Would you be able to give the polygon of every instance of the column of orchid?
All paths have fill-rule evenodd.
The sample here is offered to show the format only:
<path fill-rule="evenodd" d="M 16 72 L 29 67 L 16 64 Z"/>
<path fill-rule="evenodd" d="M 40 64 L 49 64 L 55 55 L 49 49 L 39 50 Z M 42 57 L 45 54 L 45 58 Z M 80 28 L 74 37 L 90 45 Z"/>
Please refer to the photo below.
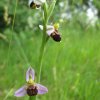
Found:
<path fill-rule="evenodd" d="M 52 0 L 52 1 L 49 5 L 46 0 L 29 0 L 29 7 L 32 9 L 43 9 L 40 11 L 43 11 L 43 25 L 39 25 L 40 28 L 43 32 L 42 42 L 40 50 L 39 61 L 38 65 L 40 69 L 39 74 L 39 83 L 40 81 L 41 72 L 42 66 L 42 58 L 44 53 L 44 49 L 46 45 L 46 44 L 50 37 L 54 40 L 54 41 L 59 42 L 61 41 L 61 37 L 58 31 L 59 25 L 60 24 L 48 25 L 49 21 L 49 19 L 53 11 L 55 6 L 56 0 Z M 48 92 L 48 89 L 44 86 L 40 84 L 34 82 L 34 77 L 35 73 L 33 69 L 31 68 L 33 67 L 29 67 L 26 73 L 26 84 L 16 91 L 15 94 L 16 97 L 21 97 L 27 95 L 31 98 L 28 99 L 32 100 L 34 95 L 35 97 L 38 94 L 44 94 Z"/>

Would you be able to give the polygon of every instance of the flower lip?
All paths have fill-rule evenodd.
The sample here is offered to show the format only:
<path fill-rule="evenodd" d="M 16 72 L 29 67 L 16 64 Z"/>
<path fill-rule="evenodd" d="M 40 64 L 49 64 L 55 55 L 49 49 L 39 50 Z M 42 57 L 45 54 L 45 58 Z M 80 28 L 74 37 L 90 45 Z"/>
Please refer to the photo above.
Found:
<path fill-rule="evenodd" d="M 53 39 L 54 40 L 57 42 L 60 42 L 61 41 L 61 37 L 57 30 L 55 30 L 51 35 L 51 36 Z"/>
<path fill-rule="evenodd" d="M 28 4 L 30 8 L 36 9 L 35 8 L 37 9 L 40 8 L 40 7 L 44 2 L 45 4 L 45 0 L 29 0 L 29 4 Z"/>
<path fill-rule="evenodd" d="M 30 9 L 31 8 L 35 9 L 36 7 L 36 5 L 33 1 L 30 5 Z"/>
<path fill-rule="evenodd" d="M 41 6 L 38 4 L 33 3 L 35 2 L 31 2 L 29 6 L 30 6 L 30 8 L 36 9 L 34 8 L 39 8 Z"/>
<path fill-rule="evenodd" d="M 34 96 L 38 94 L 38 90 L 36 86 L 32 85 L 31 85 L 29 86 L 28 86 L 27 90 L 26 90 L 28 95 L 30 96 Z"/>
<path fill-rule="evenodd" d="M 30 96 L 34 96 L 38 94 L 44 94 L 48 92 L 48 89 L 44 86 L 40 84 L 37 84 L 37 83 L 33 85 L 28 85 L 27 89 L 26 90 L 27 94 Z"/>

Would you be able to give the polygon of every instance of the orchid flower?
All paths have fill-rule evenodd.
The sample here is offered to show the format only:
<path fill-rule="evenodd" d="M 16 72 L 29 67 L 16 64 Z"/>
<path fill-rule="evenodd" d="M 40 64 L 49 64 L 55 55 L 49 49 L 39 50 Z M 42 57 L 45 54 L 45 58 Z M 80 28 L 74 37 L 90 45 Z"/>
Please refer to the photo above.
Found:
<path fill-rule="evenodd" d="M 56 42 L 60 42 L 61 41 L 61 37 L 58 31 L 59 25 L 60 24 L 55 24 L 53 25 L 47 25 L 47 27 L 46 31 L 47 35 L 52 37 L 54 41 L 55 40 Z M 39 25 L 40 29 L 43 30 L 43 26 L 41 25 Z"/>
<path fill-rule="evenodd" d="M 42 4 L 46 2 L 45 0 L 29 0 L 29 7 L 35 9 L 36 9 L 40 8 Z"/>
<path fill-rule="evenodd" d="M 19 89 L 16 91 L 14 95 L 17 97 L 21 97 L 26 95 L 30 96 L 34 96 L 38 94 L 44 94 L 48 92 L 48 89 L 44 86 L 40 84 L 34 82 L 35 74 L 34 70 L 30 67 L 30 69 L 29 67 L 26 73 L 26 80 L 27 84 L 23 86 Z"/>

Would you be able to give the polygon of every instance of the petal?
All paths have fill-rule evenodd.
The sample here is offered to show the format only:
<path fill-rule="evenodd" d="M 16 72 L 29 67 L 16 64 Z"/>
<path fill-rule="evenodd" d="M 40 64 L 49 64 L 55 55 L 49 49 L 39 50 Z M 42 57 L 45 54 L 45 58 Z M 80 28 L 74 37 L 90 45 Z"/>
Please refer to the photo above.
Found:
<path fill-rule="evenodd" d="M 39 27 L 42 31 L 43 30 L 43 26 L 41 25 L 39 25 Z"/>
<path fill-rule="evenodd" d="M 26 81 L 28 82 L 30 78 L 30 77 L 34 80 L 35 73 L 33 69 L 30 67 L 29 67 L 26 73 Z"/>
<path fill-rule="evenodd" d="M 41 5 L 47 1 L 43 0 L 34 0 L 35 3 L 39 5 Z"/>
<path fill-rule="evenodd" d="M 48 89 L 44 86 L 40 84 L 36 84 L 38 90 L 38 94 L 44 94 L 48 92 Z"/>
<path fill-rule="evenodd" d="M 27 94 L 26 90 L 26 86 L 24 86 L 22 87 L 15 92 L 14 96 L 19 97 L 21 97 Z"/>
<path fill-rule="evenodd" d="M 47 33 L 49 36 L 55 31 L 54 26 L 48 25 L 47 26 Z"/>
<path fill-rule="evenodd" d="M 47 26 L 47 35 L 49 35 L 50 37 L 51 33 L 53 33 L 55 31 L 54 26 L 48 25 Z M 43 30 L 43 26 L 41 25 L 39 25 L 39 27 L 42 31 Z"/>

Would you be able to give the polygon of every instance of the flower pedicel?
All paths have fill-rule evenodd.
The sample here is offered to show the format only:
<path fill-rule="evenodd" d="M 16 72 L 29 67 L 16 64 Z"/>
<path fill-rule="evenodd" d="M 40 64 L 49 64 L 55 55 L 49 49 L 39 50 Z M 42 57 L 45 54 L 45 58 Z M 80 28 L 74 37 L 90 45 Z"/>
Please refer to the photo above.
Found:
<path fill-rule="evenodd" d="M 48 89 L 44 86 L 40 84 L 34 82 L 35 73 L 33 69 L 31 67 L 29 68 L 28 69 L 26 73 L 26 80 L 27 84 L 23 86 L 19 89 L 16 91 L 14 95 L 17 97 L 21 97 L 26 95 L 30 96 L 34 96 L 38 94 L 44 94 L 48 92 Z"/>

